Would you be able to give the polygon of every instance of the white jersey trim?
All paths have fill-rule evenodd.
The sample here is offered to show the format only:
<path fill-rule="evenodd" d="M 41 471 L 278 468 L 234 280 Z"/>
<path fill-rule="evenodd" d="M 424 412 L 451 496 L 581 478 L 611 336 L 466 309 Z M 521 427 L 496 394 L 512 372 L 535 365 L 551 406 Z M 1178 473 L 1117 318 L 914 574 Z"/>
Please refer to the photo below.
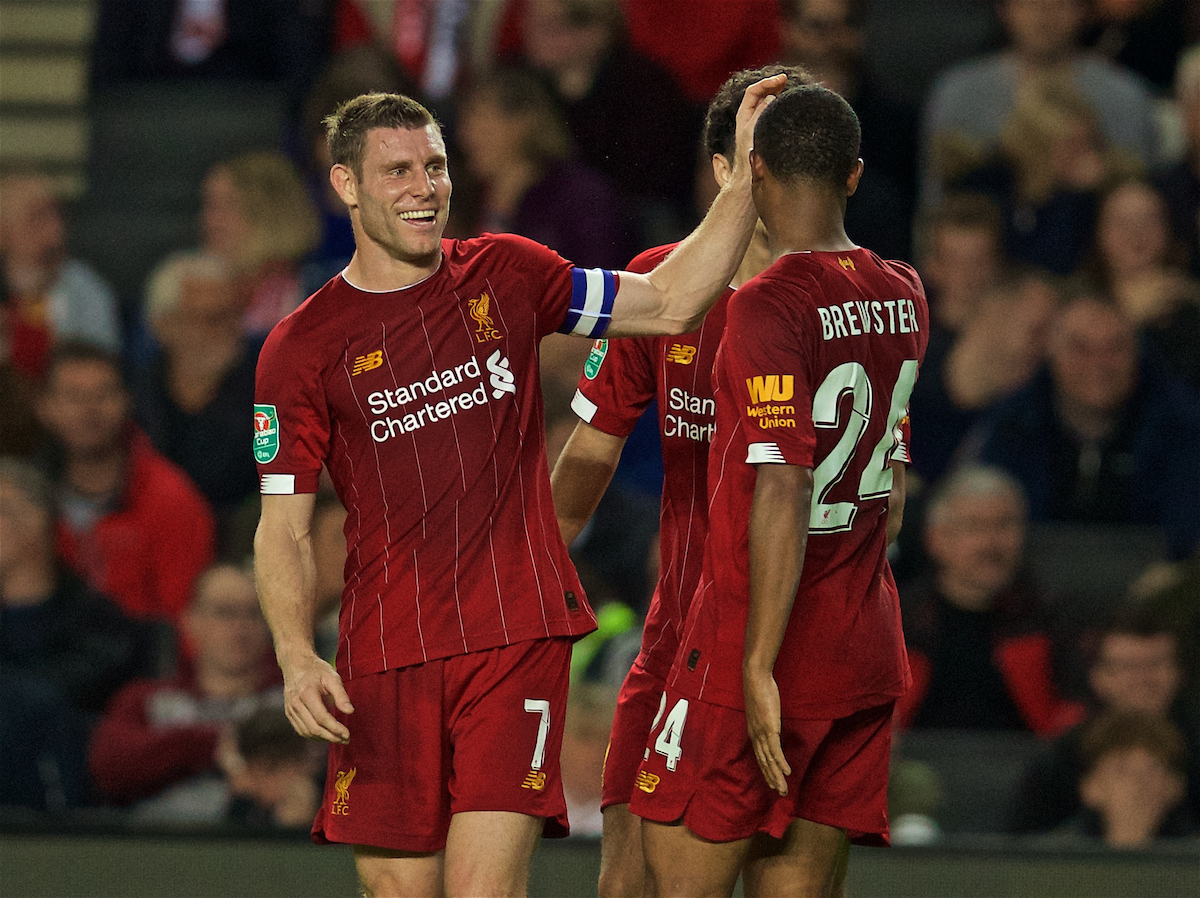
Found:
<path fill-rule="evenodd" d="M 786 460 L 777 444 L 772 442 L 749 443 L 746 461 L 749 464 L 786 464 Z"/>
<path fill-rule="evenodd" d="M 598 410 L 598 406 L 577 390 L 572 400 L 571 405 L 572 410 L 584 421 L 590 424 L 595 414 Z"/>
<path fill-rule="evenodd" d="M 269 473 L 261 475 L 260 492 L 265 495 L 290 495 L 295 494 L 295 474 L 275 474 Z"/>

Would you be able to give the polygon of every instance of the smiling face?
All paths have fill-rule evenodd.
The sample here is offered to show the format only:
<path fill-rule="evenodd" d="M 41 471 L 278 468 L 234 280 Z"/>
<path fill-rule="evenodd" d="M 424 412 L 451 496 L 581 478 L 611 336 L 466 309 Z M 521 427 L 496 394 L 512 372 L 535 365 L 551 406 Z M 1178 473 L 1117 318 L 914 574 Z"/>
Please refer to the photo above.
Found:
<path fill-rule="evenodd" d="M 360 177 L 347 165 L 334 165 L 331 174 L 332 183 L 351 211 L 361 251 L 373 246 L 397 261 L 414 265 L 426 265 L 436 262 L 449 212 L 452 186 L 448 173 L 444 140 L 436 125 L 431 124 L 421 128 L 374 128 L 366 134 Z"/>

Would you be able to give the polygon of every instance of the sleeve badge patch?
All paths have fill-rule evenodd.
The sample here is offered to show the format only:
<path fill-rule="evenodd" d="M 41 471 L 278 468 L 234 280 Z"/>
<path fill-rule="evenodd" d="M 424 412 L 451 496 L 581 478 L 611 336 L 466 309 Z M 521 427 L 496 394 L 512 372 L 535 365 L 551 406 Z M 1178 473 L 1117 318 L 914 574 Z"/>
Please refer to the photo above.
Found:
<path fill-rule="evenodd" d="M 584 365 L 584 373 L 588 380 L 593 380 L 599 372 L 602 363 L 606 355 L 608 347 L 608 339 L 598 339 L 594 343 Z"/>
<path fill-rule="evenodd" d="M 268 404 L 255 404 L 253 417 L 254 429 L 253 447 L 255 459 L 258 463 L 265 464 L 275 460 L 279 450 L 279 427 L 276 406 Z"/>

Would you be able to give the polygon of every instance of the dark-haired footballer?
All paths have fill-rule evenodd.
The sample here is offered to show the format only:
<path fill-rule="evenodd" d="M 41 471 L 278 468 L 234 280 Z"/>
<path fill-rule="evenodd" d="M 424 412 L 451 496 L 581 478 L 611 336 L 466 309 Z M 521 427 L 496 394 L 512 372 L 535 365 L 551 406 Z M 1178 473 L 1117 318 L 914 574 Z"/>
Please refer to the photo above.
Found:
<path fill-rule="evenodd" d="M 451 189 L 441 131 L 426 108 L 402 95 L 369 94 L 350 100 L 325 122 L 332 156 L 331 183 L 349 209 L 357 248 L 347 267 L 272 330 L 259 357 L 253 445 L 261 476 L 262 513 L 255 540 L 257 584 L 285 682 L 285 709 L 297 733 L 331 743 L 326 791 L 313 828 L 314 839 L 354 844 L 357 872 L 368 895 L 523 894 L 537 837 L 566 833 L 566 809 L 558 766 L 572 641 L 596 626 L 559 533 L 550 496 L 538 367 L 539 341 L 555 330 L 587 337 L 680 332 L 696 327 L 738 267 L 756 221 L 744 159 L 701 225 L 673 256 L 648 275 L 579 269 L 540 244 L 508 234 L 444 241 Z M 335 670 L 314 651 L 315 579 L 311 531 L 315 492 L 323 466 L 347 510 L 347 559 Z M 738 146 L 748 147 L 756 115 L 785 79 L 752 85 L 738 114 Z"/>
<path fill-rule="evenodd" d="M 648 895 L 731 894 L 741 872 L 746 895 L 841 895 L 849 840 L 887 844 L 886 794 L 893 704 L 910 682 L 901 628 L 899 602 L 885 552 L 902 514 L 908 436 L 906 406 L 926 347 L 928 313 L 922 285 L 910 266 L 885 261 L 848 239 L 843 225 L 846 202 L 862 175 L 858 118 L 842 97 L 817 85 L 791 87 L 766 109 L 756 126 L 751 160 L 755 202 L 777 261 L 732 296 L 715 366 L 716 434 L 709 456 L 709 536 L 699 585 L 671 673 L 661 714 L 652 728 L 630 808 L 643 819 Z"/>
<path fill-rule="evenodd" d="M 621 688 L 604 765 L 602 802 L 603 830 L 599 891 L 602 898 L 641 896 L 643 889 L 642 821 L 627 810 L 648 734 L 659 707 L 689 606 L 699 578 L 708 521 L 706 477 L 710 442 L 715 425 L 712 366 L 725 322 L 725 309 L 732 293 L 771 262 L 765 230 L 759 224 L 731 284 L 696 331 L 684 335 L 597 341 L 581 375 L 572 406 L 581 419 L 555 465 L 552 482 L 555 506 L 565 542 L 570 545 L 593 514 L 619 462 L 625 441 L 651 400 L 657 400 L 664 472 L 660 520 L 660 576 L 644 623 L 640 650 Z M 732 176 L 736 114 L 747 87 L 764 78 L 783 73 L 791 86 L 811 80 L 802 69 L 777 64 L 738 72 L 728 78 L 708 106 L 702 140 L 718 188 Z M 650 271 L 678 247 L 672 244 L 646 250 L 629 263 L 631 271 Z"/>

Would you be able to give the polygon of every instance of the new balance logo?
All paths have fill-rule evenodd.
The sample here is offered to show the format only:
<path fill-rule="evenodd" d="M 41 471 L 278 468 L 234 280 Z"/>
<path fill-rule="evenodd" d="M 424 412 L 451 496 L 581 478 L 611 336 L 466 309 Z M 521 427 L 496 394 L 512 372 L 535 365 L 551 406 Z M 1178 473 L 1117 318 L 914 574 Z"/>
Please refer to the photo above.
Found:
<path fill-rule="evenodd" d="M 540 771 L 530 770 L 523 783 L 521 788 L 531 789 L 536 791 L 540 791 L 544 790 L 546 781 L 546 774 Z"/>
<path fill-rule="evenodd" d="M 666 360 L 672 362 L 683 365 L 690 365 L 693 361 L 697 350 L 695 346 L 675 343 L 671 346 L 666 355 Z"/>
<path fill-rule="evenodd" d="M 746 381 L 751 403 L 756 404 L 770 402 L 780 402 L 789 400 L 793 397 L 794 389 L 794 375 L 766 375 L 749 378 Z"/>
<path fill-rule="evenodd" d="M 383 363 L 383 354 L 381 349 L 356 358 L 354 360 L 351 375 L 356 376 L 360 374 L 380 367 Z"/>
<path fill-rule="evenodd" d="M 635 782 L 636 787 L 649 794 L 654 792 L 660 781 L 660 777 L 656 775 L 643 770 L 639 772 Z"/>

